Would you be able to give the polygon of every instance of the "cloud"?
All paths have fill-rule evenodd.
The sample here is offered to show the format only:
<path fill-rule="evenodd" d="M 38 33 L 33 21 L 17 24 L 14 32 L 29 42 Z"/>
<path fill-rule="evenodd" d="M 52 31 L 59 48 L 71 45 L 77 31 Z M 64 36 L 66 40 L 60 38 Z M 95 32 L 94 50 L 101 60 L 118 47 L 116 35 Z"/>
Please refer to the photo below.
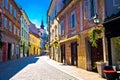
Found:
<path fill-rule="evenodd" d="M 37 19 L 34 19 L 30 21 L 35 24 L 37 28 L 40 28 L 41 22 L 38 20 Z"/>

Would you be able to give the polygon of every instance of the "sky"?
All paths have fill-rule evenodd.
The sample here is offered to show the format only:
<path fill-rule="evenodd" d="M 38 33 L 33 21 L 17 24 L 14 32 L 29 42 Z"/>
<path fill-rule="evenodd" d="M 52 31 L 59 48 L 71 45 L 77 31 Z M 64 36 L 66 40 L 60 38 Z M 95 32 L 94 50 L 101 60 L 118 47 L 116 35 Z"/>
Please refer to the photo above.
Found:
<path fill-rule="evenodd" d="M 15 0 L 22 8 L 26 13 L 30 21 L 36 25 L 36 27 L 38 27 L 39 28 L 41 24 L 42 18 L 43 20 L 45 27 L 47 27 L 47 11 L 50 5 L 50 1 L 52 0 Z"/>

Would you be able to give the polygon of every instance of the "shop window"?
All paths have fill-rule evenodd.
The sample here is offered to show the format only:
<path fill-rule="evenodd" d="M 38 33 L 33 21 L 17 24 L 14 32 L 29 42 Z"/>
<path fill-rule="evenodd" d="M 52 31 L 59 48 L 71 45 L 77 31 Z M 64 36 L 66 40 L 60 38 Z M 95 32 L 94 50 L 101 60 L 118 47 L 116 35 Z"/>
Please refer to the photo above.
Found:
<path fill-rule="evenodd" d="M 120 6 L 120 0 L 113 0 L 113 6 Z"/>
<path fill-rule="evenodd" d="M 112 59 L 112 65 L 117 66 L 118 69 L 120 69 L 120 37 L 113 37 L 115 38 L 111 38 L 111 45 Z"/>

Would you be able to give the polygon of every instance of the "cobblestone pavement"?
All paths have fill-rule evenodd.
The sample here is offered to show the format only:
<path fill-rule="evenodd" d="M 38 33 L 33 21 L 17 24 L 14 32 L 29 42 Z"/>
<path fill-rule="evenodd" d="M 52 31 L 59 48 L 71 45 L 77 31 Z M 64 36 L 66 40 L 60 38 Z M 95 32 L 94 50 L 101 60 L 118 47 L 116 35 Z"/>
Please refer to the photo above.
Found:
<path fill-rule="evenodd" d="M 0 80 L 78 80 L 78 79 L 72 76 L 65 73 L 64 72 L 57 69 L 51 65 L 50 65 L 43 59 L 46 57 L 26 57 L 28 58 L 24 58 L 16 60 L 10 61 L 0 64 Z"/>

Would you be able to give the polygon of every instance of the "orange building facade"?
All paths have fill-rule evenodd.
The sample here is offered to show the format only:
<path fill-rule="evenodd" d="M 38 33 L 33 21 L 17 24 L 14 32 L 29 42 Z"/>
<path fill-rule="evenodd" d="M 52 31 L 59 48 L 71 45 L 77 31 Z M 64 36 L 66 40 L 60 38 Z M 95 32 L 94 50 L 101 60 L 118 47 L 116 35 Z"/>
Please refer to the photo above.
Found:
<path fill-rule="evenodd" d="M 96 72 L 97 67 L 96 66 L 96 62 L 101 61 L 107 62 L 107 53 L 106 40 L 104 34 L 104 28 L 102 24 L 102 23 L 104 20 L 105 12 L 104 1 L 96 0 L 91 0 L 93 1 L 87 0 L 70 0 L 67 2 L 68 1 L 64 1 L 64 5 L 60 12 L 57 13 L 55 17 L 57 19 L 59 19 L 59 40 L 60 56 L 58 57 L 60 62 L 65 62 L 63 63 L 68 64 L 76 66 L 80 68 L 86 69 L 87 70 L 91 70 Z M 97 26 L 103 30 L 101 35 L 99 38 L 98 46 L 97 48 L 92 46 L 91 45 L 90 41 L 89 32 Z M 96 14 L 99 15 L 100 23 L 96 25 L 94 22 L 94 17 Z M 93 6 L 90 6 L 91 5 Z"/>
<path fill-rule="evenodd" d="M 0 11 L 1 25 L 0 24 L 1 36 L 2 36 L 1 39 L 1 43 L 3 44 L 1 49 L 0 52 L 1 50 L 0 54 L 1 58 L 1 62 L 8 60 L 14 59 L 19 57 L 19 49 L 20 45 L 19 47 L 20 37 L 20 17 L 21 13 L 20 10 L 14 0 L 1 0 L 0 3 L 1 3 L 0 7 Z"/>

